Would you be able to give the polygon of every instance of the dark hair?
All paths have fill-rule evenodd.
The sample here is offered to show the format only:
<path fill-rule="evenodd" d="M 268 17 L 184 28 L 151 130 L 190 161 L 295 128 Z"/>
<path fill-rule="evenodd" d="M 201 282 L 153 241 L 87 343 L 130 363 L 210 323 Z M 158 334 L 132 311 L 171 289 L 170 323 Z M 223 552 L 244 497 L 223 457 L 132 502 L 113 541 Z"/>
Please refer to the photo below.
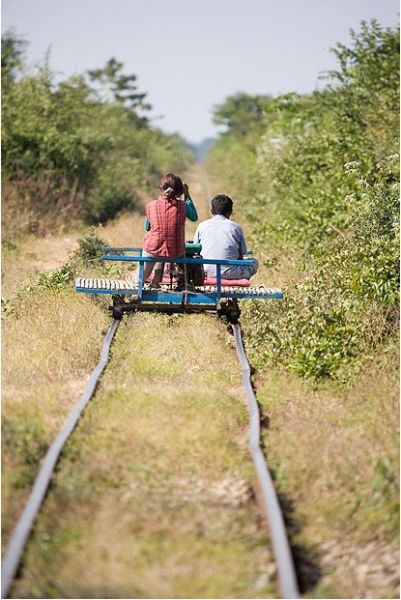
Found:
<path fill-rule="evenodd" d="M 212 214 L 217 215 L 229 216 L 232 212 L 233 208 L 233 202 L 231 198 L 226 195 L 222 194 L 214 197 L 211 202 L 211 210 Z"/>
<path fill-rule="evenodd" d="M 168 173 L 160 180 L 159 187 L 162 192 L 167 198 L 171 199 L 180 196 L 184 191 L 182 180 L 177 176 L 171 173 Z"/>

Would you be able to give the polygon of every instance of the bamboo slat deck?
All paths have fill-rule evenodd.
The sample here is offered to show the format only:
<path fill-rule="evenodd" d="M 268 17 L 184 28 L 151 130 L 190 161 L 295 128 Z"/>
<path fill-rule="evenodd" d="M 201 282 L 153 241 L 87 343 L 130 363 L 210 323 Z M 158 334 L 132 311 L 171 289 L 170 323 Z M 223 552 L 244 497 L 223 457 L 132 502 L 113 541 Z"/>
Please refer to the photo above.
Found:
<path fill-rule="evenodd" d="M 75 282 L 75 288 L 81 291 L 89 290 L 93 292 L 97 290 L 101 293 L 108 292 L 118 294 L 118 292 L 122 292 L 126 293 L 131 291 L 133 295 L 137 294 L 138 289 L 132 281 L 125 280 L 82 278 L 77 278 Z M 246 297 L 271 296 L 281 294 L 281 290 L 277 288 L 272 288 L 261 285 L 254 285 L 249 287 L 229 286 L 221 286 L 221 292 L 226 295 L 239 293 Z M 194 291 L 209 294 L 217 294 L 217 286 L 211 286 L 197 286 Z M 162 285 L 158 291 L 167 293 L 175 290 L 166 285 Z M 145 283 L 144 290 L 149 289 Z"/>

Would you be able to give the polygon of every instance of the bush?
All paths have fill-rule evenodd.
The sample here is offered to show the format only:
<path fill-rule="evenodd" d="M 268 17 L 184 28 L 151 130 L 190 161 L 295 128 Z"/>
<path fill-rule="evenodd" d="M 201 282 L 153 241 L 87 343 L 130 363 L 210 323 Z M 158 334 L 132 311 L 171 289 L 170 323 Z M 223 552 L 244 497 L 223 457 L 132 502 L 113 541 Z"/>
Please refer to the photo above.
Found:
<path fill-rule="evenodd" d="M 335 51 L 341 68 L 330 74 L 333 83 L 322 92 L 302 97 L 290 93 L 267 103 L 264 130 L 253 137 L 255 149 L 253 162 L 248 147 L 241 150 L 238 135 L 226 135 L 211 152 L 217 171 L 225 163 L 224 170 L 235 169 L 238 152 L 242 157 L 242 173 L 244 196 L 237 205 L 242 215 L 250 221 L 253 240 L 265 255 L 291 249 L 302 257 L 304 273 L 299 274 L 299 282 L 285 289 L 286 300 L 267 307 L 255 305 L 243 309 L 249 328 L 248 344 L 258 365 L 274 360 L 305 377 L 346 377 L 346 367 L 372 351 L 389 336 L 397 333 L 399 289 L 399 189 L 398 136 L 399 118 L 398 93 L 399 31 L 384 30 L 374 21 L 369 25 L 362 23 L 360 34 L 352 33 L 353 47 L 338 45 Z M 224 146 L 224 160 L 219 154 Z"/>
<path fill-rule="evenodd" d="M 78 248 L 74 253 L 70 262 L 70 263 L 78 266 L 89 267 L 91 266 L 101 264 L 101 260 L 102 248 L 108 246 L 108 243 L 97 235 L 94 229 L 89 233 L 78 241 L 79 245 Z"/>
<path fill-rule="evenodd" d="M 139 201 L 135 185 L 138 179 L 138 167 L 141 168 L 137 161 L 131 160 L 124 161 L 110 161 L 99 175 L 95 184 L 88 196 L 82 208 L 82 215 L 85 222 L 91 224 L 104 223 L 113 218 L 123 210 L 132 210 L 139 207 Z"/>
<path fill-rule="evenodd" d="M 13 230 L 39 230 L 37 225 L 46 219 L 56 225 L 65 223 L 79 215 L 88 223 L 106 222 L 122 210 L 138 208 L 140 194 L 149 190 L 164 172 L 183 169 L 191 157 L 188 145 L 178 136 L 167 135 L 151 127 L 148 121 L 139 112 L 150 107 L 142 101 L 146 95 L 137 92 L 136 76 L 121 74 L 122 64 L 113 58 L 106 64 L 106 68 L 79 75 L 57 84 L 46 60 L 34 73 L 26 72 L 23 61 L 23 42 L 9 32 L 3 39 L 2 61 L 4 65 L 2 103 L 2 157 L 4 188 L 4 218 L 11 220 L 23 215 L 24 225 Z"/>

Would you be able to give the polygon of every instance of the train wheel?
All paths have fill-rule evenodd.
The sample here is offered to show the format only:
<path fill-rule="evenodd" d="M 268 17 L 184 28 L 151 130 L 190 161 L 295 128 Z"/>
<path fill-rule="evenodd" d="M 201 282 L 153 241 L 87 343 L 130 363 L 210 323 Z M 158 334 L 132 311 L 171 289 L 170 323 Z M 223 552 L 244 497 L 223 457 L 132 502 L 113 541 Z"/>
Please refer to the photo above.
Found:
<path fill-rule="evenodd" d="M 229 299 L 226 314 L 226 316 L 228 323 L 233 324 L 239 323 L 238 322 L 241 312 L 240 308 L 236 299 Z"/>
<path fill-rule="evenodd" d="M 232 308 L 227 311 L 226 316 L 228 323 L 233 324 L 239 323 L 238 322 L 240 315 L 240 309 L 238 308 Z"/>
<path fill-rule="evenodd" d="M 124 311 L 123 311 L 122 307 L 121 307 L 117 305 L 112 307 L 112 315 L 114 319 L 121 320 L 123 316 Z"/>

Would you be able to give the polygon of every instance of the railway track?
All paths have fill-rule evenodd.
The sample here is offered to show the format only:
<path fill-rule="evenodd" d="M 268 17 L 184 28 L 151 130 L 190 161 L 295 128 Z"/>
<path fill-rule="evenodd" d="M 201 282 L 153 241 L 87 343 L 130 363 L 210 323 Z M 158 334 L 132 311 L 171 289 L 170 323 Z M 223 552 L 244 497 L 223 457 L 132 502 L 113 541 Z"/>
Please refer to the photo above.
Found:
<path fill-rule="evenodd" d="M 107 364 L 111 345 L 120 321 L 114 318 L 104 338 L 99 362 L 92 373 L 84 392 L 71 411 L 62 429 L 49 447 L 25 507 L 10 540 L 2 565 L 2 598 L 8 597 L 13 581 L 17 574 L 23 556 L 23 552 L 44 499 L 63 447 L 74 430 L 84 410 L 94 393 L 99 379 Z M 277 567 L 279 587 L 283 598 L 298 598 L 299 594 L 293 561 L 282 514 L 272 480 L 260 446 L 260 416 L 257 402 L 253 390 L 250 377 L 250 367 L 244 350 L 239 323 L 232 326 L 238 358 L 242 369 L 244 390 L 246 394 L 250 419 L 249 432 L 249 446 L 256 473 L 261 494 L 261 508 L 269 524 L 273 549 Z"/>
<path fill-rule="evenodd" d="M 279 585 L 283 598 L 299 598 L 299 592 L 295 570 L 283 517 L 274 487 L 260 444 L 260 414 L 250 378 L 251 372 L 243 346 L 240 327 L 238 323 L 232 325 L 237 353 L 243 374 L 243 383 L 247 399 L 250 418 L 249 435 L 249 446 L 254 464 L 262 496 L 262 509 L 269 523 L 273 548 L 278 574 Z"/>
<path fill-rule="evenodd" d="M 93 395 L 100 377 L 107 364 L 111 344 L 120 321 L 114 319 L 107 332 L 103 342 L 100 360 L 92 373 L 85 390 L 78 402 L 73 407 L 62 429 L 54 440 L 47 452 L 23 512 L 12 535 L 2 565 L 1 597 L 7 598 L 11 585 L 20 565 L 25 545 L 28 539 L 37 515 L 43 502 L 62 449 L 76 426 L 80 417 L 89 401 Z"/>

